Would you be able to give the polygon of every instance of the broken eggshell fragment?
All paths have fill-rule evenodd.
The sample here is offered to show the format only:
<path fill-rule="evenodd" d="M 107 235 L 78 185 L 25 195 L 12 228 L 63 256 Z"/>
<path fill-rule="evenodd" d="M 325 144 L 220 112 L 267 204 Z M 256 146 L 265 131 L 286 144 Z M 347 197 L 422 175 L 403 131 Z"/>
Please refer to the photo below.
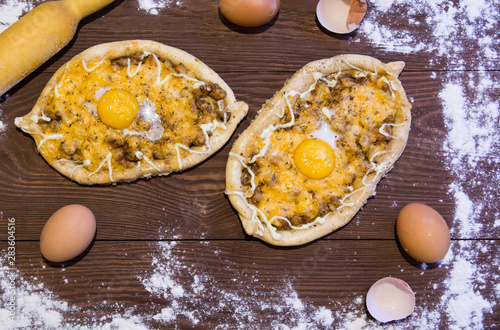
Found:
<path fill-rule="evenodd" d="M 342 34 L 346 34 L 352 32 L 358 27 L 364 16 L 367 10 L 367 4 L 365 0 L 320 0 L 316 9 L 316 13 L 318 20 L 323 27 L 332 32 Z"/>
<path fill-rule="evenodd" d="M 379 280 L 372 285 L 367 294 L 366 299 L 366 305 L 369 312 L 376 320 L 382 323 L 399 320 L 405 318 L 411 314 L 415 307 L 415 294 L 407 283 L 399 279 L 391 277 L 387 277 Z"/>

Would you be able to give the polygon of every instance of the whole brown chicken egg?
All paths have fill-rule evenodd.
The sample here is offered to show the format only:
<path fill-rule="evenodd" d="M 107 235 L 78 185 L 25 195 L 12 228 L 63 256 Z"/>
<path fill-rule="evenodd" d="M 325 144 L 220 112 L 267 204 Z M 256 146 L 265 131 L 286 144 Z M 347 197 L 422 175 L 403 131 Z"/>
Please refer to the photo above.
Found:
<path fill-rule="evenodd" d="M 401 209 L 396 222 L 396 230 L 399 241 L 402 247 L 410 256 L 418 261 L 425 263 L 434 263 L 439 261 L 444 258 L 447 253 L 450 246 L 450 233 L 447 224 L 439 213 L 432 208 L 424 204 L 418 203 L 411 203 Z"/>
<path fill-rule="evenodd" d="M 219 8 L 221 13 L 226 19 L 235 24 L 245 27 L 255 27 L 263 25 L 272 20 L 276 15 L 280 6 L 280 0 L 252 0 L 248 1 L 242 0 L 219 0 Z"/>
<path fill-rule="evenodd" d="M 72 204 L 61 208 L 54 213 L 45 224 L 40 237 L 40 247 L 42 255 L 48 260 L 55 262 L 62 262 L 67 261 L 76 257 L 86 250 L 92 241 L 96 232 L 96 221 L 93 212 L 83 205 Z"/>

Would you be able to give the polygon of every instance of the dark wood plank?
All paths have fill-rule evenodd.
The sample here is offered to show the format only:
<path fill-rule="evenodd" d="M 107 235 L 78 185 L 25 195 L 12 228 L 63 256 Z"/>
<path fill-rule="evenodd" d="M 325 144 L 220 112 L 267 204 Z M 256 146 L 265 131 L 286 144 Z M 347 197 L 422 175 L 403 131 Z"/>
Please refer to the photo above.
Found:
<path fill-rule="evenodd" d="M 227 145 L 215 155 L 197 167 L 168 177 L 140 180 L 134 183 L 94 187 L 80 186 L 63 177 L 48 165 L 36 152 L 34 143 L 31 138 L 14 127 L 14 118 L 29 112 L 47 78 L 47 74 L 43 74 L 2 104 L 3 114 L 9 127 L 3 134 L 5 141 L 0 147 L 4 166 L 0 172 L 3 184 L 0 195 L 4 203 L 3 212 L 9 216 L 14 216 L 25 225 L 20 230 L 19 239 L 37 239 L 45 221 L 59 207 L 76 201 L 91 208 L 99 221 L 98 239 L 155 239 L 166 228 L 174 230 L 176 235 L 194 239 L 201 237 L 223 239 L 245 238 L 237 217 L 224 193 L 224 175 L 227 156 L 235 139 L 248 125 L 264 102 L 278 90 L 289 75 L 285 73 L 276 74 L 262 81 L 260 73 L 226 73 L 223 78 L 232 86 L 238 98 L 249 103 L 250 112 Z M 452 179 L 441 157 L 443 140 L 446 135 L 440 104 L 436 94 L 442 83 L 441 79 L 428 79 L 428 72 L 404 72 L 401 78 L 407 93 L 413 101 L 413 123 L 407 148 L 393 170 L 381 181 L 375 197 L 370 199 L 368 203 L 349 226 L 328 237 L 333 239 L 354 238 L 394 238 L 393 226 L 400 208 L 411 202 L 423 202 L 435 207 L 452 226 L 454 202 L 445 189 Z M 498 231 L 480 232 L 481 238 L 498 238 Z M 494 219 L 485 217 L 481 221 L 488 223 Z"/>
<path fill-rule="evenodd" d="M 43 289 L 35 290 L 35 294 L 51 300 L 39 303 L 43 306 L 50 306 L 50 302 L 63 302 L 69 305 L 61 311 L 63 325 L 83 324 L 88 326 L 99 325 L 101 317 L 108 322 L 113 314 L 126 318 L 131 315 L 139 316 L 143 323 L 150 327 L 215 328 L 218 324 L 233 327 L 252 324 L 252 327 L 271 328 L 279 324 L 292 327 L 302 322 L 323 328 L 316 313 L 323 310 L 332 315 L 331 327 L 342 327 L 360 317 L 372 327 L 377 324 L 367 313 L 364 301 L 369 287 L 380 278 L 390 276 L 399 278 L 407 282 L 416 294 L 417 310 L 402 324 L 406 327 L 418 327 L 421 322 L 431 322 L 437 327 L 453 323 L 446 311 L 446 305 L 456 296 L 450 288 L 453 269 L 471 264 L 486 264 L 499 252 L 497 243 L 484 241 L 470 242 L 486 252 L 481 252 L 474 258 L 450 260 L 435 268 L 424 269 L 403 257 L 394 241 L 345 240 L 335 241 L 325 240 L 299 248 L 288 249 L 272 248 L 258 242 L 211 241 L 169 241 L 163 242 L 97 241 L 82 259 L 64 266 L 47 264 L 40 257 L 37 242 L 20 242 L 17 246 L 16 266 L 23 271 L 15 283 L 21 293 L 28 285 L 36 286 L 43 282 Z M 500 306 L 494 304 L 494 282 L 486 278 L 470 280 L 481 286 L 477 289 L 493 304 L 492 309 L 482 324 L 486 328 L 500 322 Z M 177 315 L 173 320 L 155 320 L 151 318 L 170 306 Z M 191 313 L 195 320 L 186 318 Z M 152 285 L 151 280 L 156 280 L 157 285 Z"/>
<path fill-rule="evenodd" d="M 346 37 L 333 34 L 320 27 L 315 15 L 316 1 L 287 1 L 282 3 L 277 19 L 262 28 L 250 29 L 242 28 L 230 23 L 219 14 L 217 1 L 184 0 L 180 6 L 172 5 L 163 9 L 155 16 L 139 10 L 137 1 L 117 1 L 113 6 L 83 20 L 74 41 L 44 67 L 47 71 L 54 72 L 65 62 L 82 51 L 96 44 L 127 39 L 150 39 L 183 49 L 201 59 L 218 72 L 235 71 L 295 71 L 310 61 L 346 53 L 357 53 L 373 56 L 385 61 L 404 60 L 407 64 L 408 70 L 416 71 L 429 70 L 451 70 L 461 67 L 457 62 L 446 60 L 449 55 L 437 57 L 435 51 L 421 51 L 407 54 L 389 50 L 385 44 L 371 41 L 369 36 L 363 36 L 356 32 Z M 421 25 L 413 24 L 401 16 L 377 13 L 373 7 L 367 14 L 367 19 L 372 21 L 377 17 L 372 15 L 379 14 L 382 25 L 388 27 L 397 26 L 411 36 L 416 37 L 422 35 Z M 467 69 L 472 70 L 477 68 L 477 55 L 482 53 L 475 43 L 466 43 L 458 56 L 463 59 Z M 498 67 L 498 59 L 490 58 L 485 69 L 494 69 Z M 425 16 L 418 18 L 425 23 Z M 425 33 L 421 39 L 426 40 Z"/>
<path fill-rule="evenodd" d="M 417 309 L 406 321 L 381 327 L 423 328 L 499 328 L 500 310 L 498 301 L 499 207 L 490 179 L 498 170 L 498 153 L 480 160 L 481 178 L 471 171 L 461 183 L 466 187 L 468 179 L 476 185 L 468 187 L 481 209 L 473 225 L 482 227 L 476 232 L 463 231 L 456 217 L 458 203 L 450 189 L 458 174 L 450 170 L 450 157 L 443 152 L 443 144 L 449 134 L 439 93 L 447 83 L 461 83 L 467 98 L 474 101 L 475 86 L 486 76 L 493 84 L 482 94 L 494 102 L 500 98 L 500 89 L 494 87 L 500 78 L 498 57 L 487 56 L 482 47 L 465 33 L 451 36 L 456 48 L 440 56 L 431 45 L 412 51 L 401 51 L 365 32 L 358 31 L 346 36 L 333 35 L 319 26 L 315 16 L 316 0 L 282 0 L 279 17 L 262 28 L 248 29 L 235 26 L 220 16 L 216 1 L 189 0 L 175 1 L 154 16 L 140 9 L 138 1 L 117 0 L 110 6 L 83 20 L 74 39 L 65 48 L 0 99 L 0 121 L 8 127 L 0 132 L 0 279 L 4 290 L 9 242 L 7 224 L 9 219 L 16 218 L 15 244 L 18 297 L 40 298 L 38 312 L 26 319 L 28 328 L 43 328 L 51 310 L 61 313 L 61 323 L 52 328 L 83 326 L 94 328 L 126 321 L 150 328 L 272 328 L 307 325 L 313 328 L 347 328 L 351 322 L 373 328 L 376 324 L 366 311 L 364 299 L 371 284 L 385 276 L 398 277 L 408 282 L 416 293 Z M 379 184 L 377 192 L 347 226 L 315 242 L 296 248 L 277 248 L 245 235 L 235 212 L 224 194 L 226 161 L 233 142 L 255 117 L 262 104 L 275 93 L 292 74 L 307 62 L 345 53 L 358 53 L 374 56 L 385 62 L 403 60 L 407 64 L 400 78 L 413 105 L 411 130 L 407 148 L 393 169 Z M 70 58 L 95 44 L 126 39 L 150 39 L 183 49 L 207 63 L 232 87 L 238 99 L 249 103 L 250 112 L 226 146 L 202 164 L 179 174 L 112 186 L 87 187 L 77 185 L 56 172 L 36 153 L 34 141 L 13 126 L 14 119 L 29 112 L 51 75 Z M 394 227 L 399 210 L 409 202 L 424 202 L 440 212 L 452 230 L 452 248 L 446 259 L 435 267 L 415 263 L 398 245 Z M 45 222 L 56 209 L 71 203 L 87 204 L 94 212 L 98 221 L 96 239 L 83 255 L 63 266 L 45 261 L 39 253 L 39 236 Z M 401 32 L 411 40 L 401 46 L 429 40 L 428 15 L 423 12 L 412 18 L 380 12 L 371 4 L 364 23 Z M 157 292 L 148 283 L 154 276 L 163 283 Z M 459 316 L 449 309 L 453 302 L 464 308 Z M 177 296 L 167 286 L 183 287 L 184 294 Z M 173 308 L 161 320 L 153 318 L 165 308 Z M 5 308 L 7 296 L 3 293 L 0 308 Z M 459 1 L 452 1 L 448 5 L 458 9 Z M 476 184 L 484 179 L 486 190 Z M 30 306 L 27 301 L 22 301 L 20 307 Z M 494 38 L 496 30 L 487 31 Z"/>

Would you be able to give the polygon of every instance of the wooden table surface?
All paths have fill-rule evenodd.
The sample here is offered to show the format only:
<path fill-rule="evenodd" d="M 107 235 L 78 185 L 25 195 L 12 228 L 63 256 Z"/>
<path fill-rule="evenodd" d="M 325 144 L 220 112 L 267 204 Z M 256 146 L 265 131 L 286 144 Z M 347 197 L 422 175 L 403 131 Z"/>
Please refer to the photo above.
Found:
<path fill-rule="evenodd" d="M 499 277 L 498 177 L 484 183 L 489 189 L 470 189 L 468 196 L 479 213 L 470 218 L 471 226 L 482 226 L 481 230 L 466 232 L 457 218 L 460 200 L 452 192 L 458 181 L 456 171 L 450 170 L 451 156 L 442 150 L 450 129 L 446 122 L 440 93 L 452 75 L 457 82 L 470 81 L 485 74 L 496 83 L 500 80 L 500 59 L 481 52 L 477 43 L 467 44 L 467 34 L 454 34 L 453 42 L 464 46 L 452 56 L 422 49 L 408 51 L 379 42 L 367 30 L 368 26 L 378 24 L 424 40 L 432 31 L 402 15 L 391 15 L 372 4 L 359 31 L 346 36 L 333 34 L 320 27 L 315 16 L 316 0 L 285 0 L 276 19 L 261 28 L 241 28 L 226 21 L 219 12 L 217 1 L 188 0 L 164 1 L 157 14 L 148 13 L 134 0 L 118 1 L 82 21 L 73 41 L 53 58 L 25 79 L 0 99 L 0 120 L 6 125 L 0 132 L 0 245 L 3 277 L 14 272 L 17 304 L 16 320 L 5 324 L 30 328 L 73 328 L 77 326 L 123 328 L 127 325 L 148 328 L 253 328 L 257 329 L 394 327 L 407 328 L 498 328 L 500 324 Z M 378 184 L 377 193 L 346 227 L 302 247 L 279 248 L 268 245 L 245 234 L 235 211 L 224 193 L 226 160 L 234 140 L 250 123 L 263 103 L 282 87 L 286 79 L 307 62 L 344 53 L 356 53 L 374 56 L 385 62 L 401 60 L 407 64 L 400 78 L 412 105 L 412 124 L 407 148 L 393 170 Z M 93 45 L 126 39 L 150 39 L 187 51 L 215 70 L 233 89 L 237 99 L 249 103 L 249 113 L 228 143 L 217 153 L 201 164 L 179 174 L 108 186 L 81 186 L 65 178 L 49 166 L 36 151 L 33 140 L 14 126 L 14 119 L 29 112 L 52 74 L 69 59 Z M 395 221 L 401 207 L 412 202 L 426 203 L 441 213 L 451 230 L 452 248 L 443 262 L 433 267 L 417 263 L 401 250 L 395 234 Z M 97 218 L 97 235 L 85 254 L 68 263 L 54 264 L 42 259 L 39 248 L 39 237 L 46 220 L 60 207 L 74 203 L 87 205 Z M 376 280 L 387 276 L 397 277 L 407 282 L 415 292 L 417 310 L 409 317 L 396 323 L 381 326 L 368 314 L 364 301 L 367 291 Z M 15 219 L 15 264 L 7 264 L 8 239 L 7 226 L 9 219 Z M 499 169 L 498 154 L 480 160 L 485 173 L 496 173 Z M 462 312 L 462 320 L 453 309 L 453 303 L 464 299 L 476 307 Z M 489 96 L 498 107 L 499 90 L 498 85 L 489 87 Z M 25 305 L 30 297 L 38 297 L 38 311 L 29 311 Z M 471 272 L 461 285 L 456 286 L 457 272 Z M 9 296 L 4 284 L 2 308 L 6 309 Z M 426 11 L 415 17 L 423 23 L 426 19 Z"/>

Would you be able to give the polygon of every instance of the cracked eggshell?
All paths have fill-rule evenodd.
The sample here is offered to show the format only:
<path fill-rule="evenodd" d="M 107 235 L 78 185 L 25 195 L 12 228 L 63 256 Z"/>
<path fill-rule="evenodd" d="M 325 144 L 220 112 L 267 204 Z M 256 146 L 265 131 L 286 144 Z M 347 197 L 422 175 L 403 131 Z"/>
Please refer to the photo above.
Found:
<path fill-rule="evenodd" d="M 369 312 L 377 321 L 384 323 L 399 320 L 405 318 L 411 314 L 415 307 L 415 294 L 407 283 L 399 279 L 391 277 L 387 277 L 379 280 L 372 285 L 367 294 L 366 299 L 366 305 Z"/>
<path fill-rule="evenodd" d="M 319 0 L 316 10 L 316 13 L 318 20 L 323 27 L 332 32 L 340 34 L 346 34 L 352 32 L 358 27 L 366 12 L 367 8 L 367 4 L 365 0 Z"/>

